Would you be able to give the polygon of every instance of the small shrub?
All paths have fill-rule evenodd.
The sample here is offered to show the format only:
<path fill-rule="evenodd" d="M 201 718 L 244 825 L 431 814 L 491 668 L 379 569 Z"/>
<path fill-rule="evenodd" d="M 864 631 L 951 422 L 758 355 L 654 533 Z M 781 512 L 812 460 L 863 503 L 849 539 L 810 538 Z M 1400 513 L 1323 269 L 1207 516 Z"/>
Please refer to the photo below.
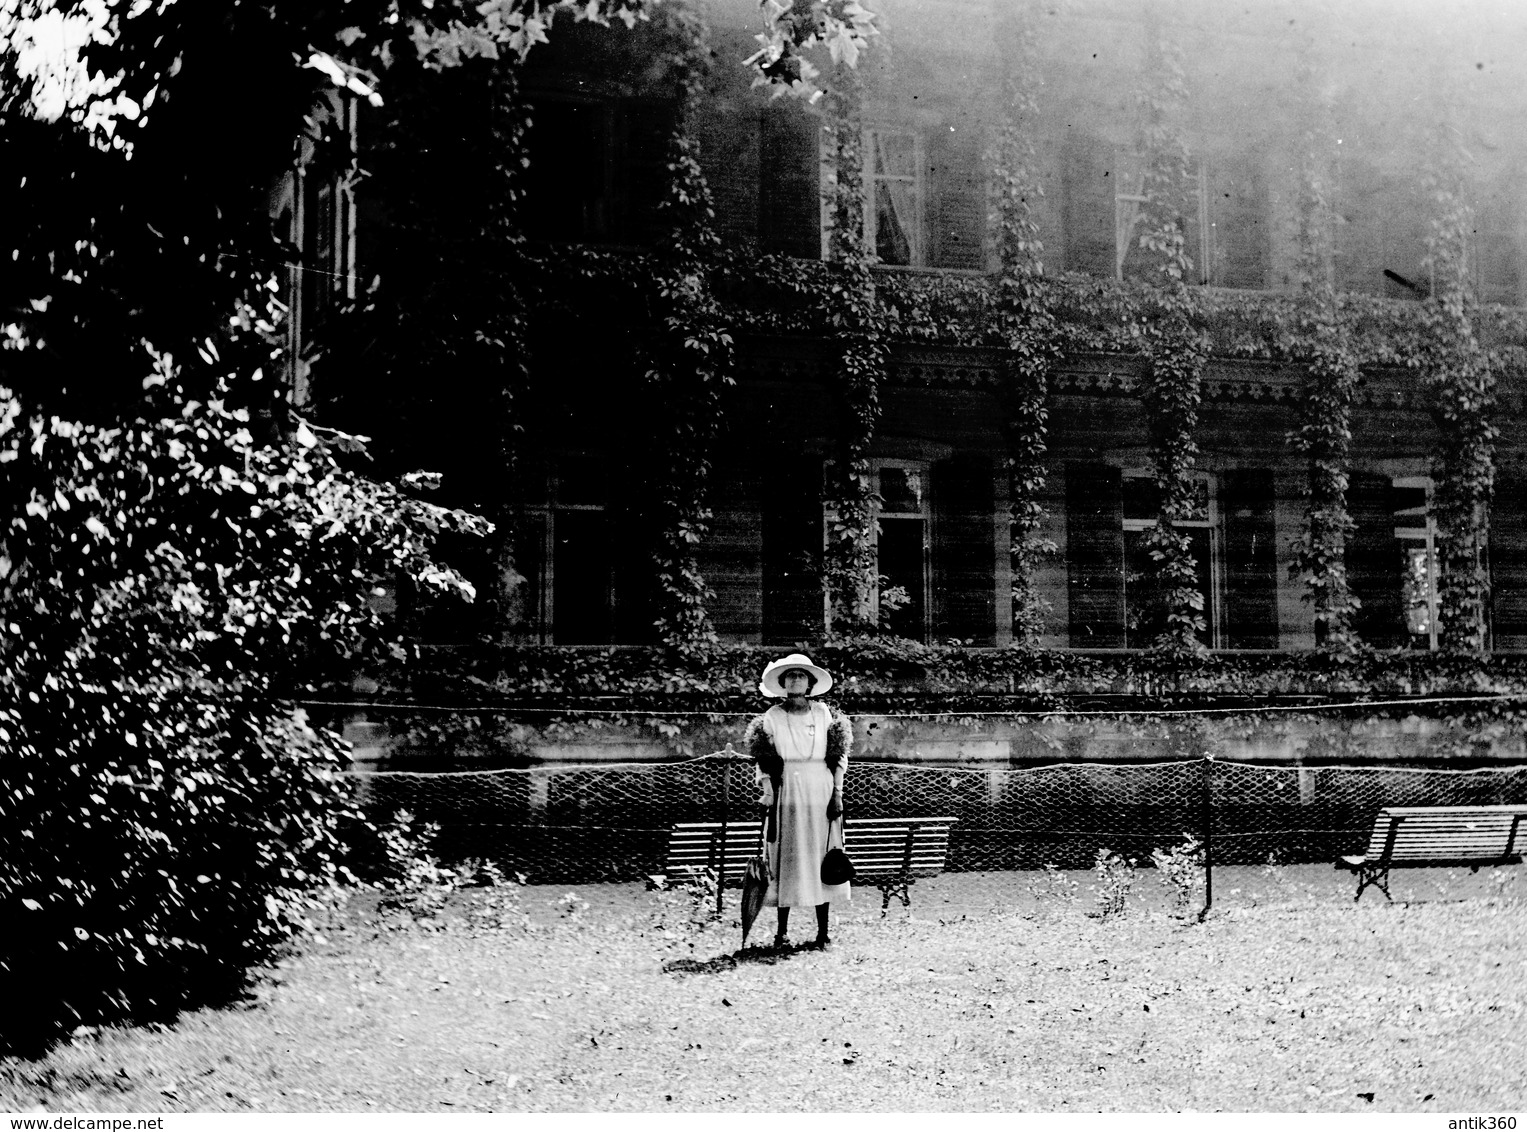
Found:
<path fill-rule="evenodd" d="M 690 875 L 684 887 L 688 895 L 689 909 L 689 920 L 692 926 L 702 926 L 717 918 L 716 901 L 720 878 L 716 870 L 708 867 Z"/>
<path fill-rule="evenodd" d="M 1174 913 L 1185 916 L 1195 903 L 1201 903 L 1205 885 L 1204 856 L 1202 843 L 1188 833 L 1183 833 L 1186 841 L 1168 850 L 1152 849 L 1151 858 L 1161 879 L 1171 892 Z"/>
<path fill-rule="evenodd" d="M 462 877 L 458 871 L 442 866 L 430 849 L 441 828 L 435 823 L 427 823 L 416 830 L 414 826 L 415 816 L 400 809 L 388 824 L 381 829 L 380 836 L 387 863 L 387 873 L 380 887 L 383 894 L 378 907 L 384 918 L 395 926 L 403 917 L 408 921 L 438 926 L 438 919 L 451 895 L 461 887 Z"/>
<path fill-rule="evenodd" d="M 1128 896 L 1134 884 L 1136 872 L 1135 859 L 1127 859 L 1109 849 L 1099 849 L 1093 867 L 1098 882 L 1093 887 L 1096 914 L 1104 919 L 1125 914 Z"/>
<path fill-rule="evenodd" d="M 654 894 L 654 926 L 660 929 L 681 928 L 688 930 L 699 930 L 717 919 L 716 904 L 719 875 L 716 870 L 708 868 L 685 872 L 675 876 L 649 875 L 647 889 Z"/>
<path fill-rule="evenodd" d="M 1280 885 L 1286 883 L 1284 853 L 1279 850 L 1273 850 L 1268 855 L 1265 862 L 1259 869 L 1262 876 Z"/>
<path fill-rule="evenodd" d="M 1052 904 L 1073 905 L 1078 898 L 1080 882 L 1070 878 L 1052 863 L 1045 863 L 1036 879 L 1032 880 L 1029 885 L 1029 891 L 1036 901 L 1044 905 Z"/>

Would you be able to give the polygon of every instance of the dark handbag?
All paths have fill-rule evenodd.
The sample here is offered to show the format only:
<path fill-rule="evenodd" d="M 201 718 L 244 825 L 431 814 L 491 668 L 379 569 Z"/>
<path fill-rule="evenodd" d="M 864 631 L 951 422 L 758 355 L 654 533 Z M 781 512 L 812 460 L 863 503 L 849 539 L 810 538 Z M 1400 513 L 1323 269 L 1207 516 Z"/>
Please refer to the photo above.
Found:
<path fill-rule="evenodd" d="M 820 877 L 823 884 L 830 885 L 839 885 L 851 882 L 855 876 L 855 866 L 843 847 L 843 819 L 841 815 L 838 819 L 839 837 L 839 845 L 828 849 L 823 859 L 820 870 Z"/>

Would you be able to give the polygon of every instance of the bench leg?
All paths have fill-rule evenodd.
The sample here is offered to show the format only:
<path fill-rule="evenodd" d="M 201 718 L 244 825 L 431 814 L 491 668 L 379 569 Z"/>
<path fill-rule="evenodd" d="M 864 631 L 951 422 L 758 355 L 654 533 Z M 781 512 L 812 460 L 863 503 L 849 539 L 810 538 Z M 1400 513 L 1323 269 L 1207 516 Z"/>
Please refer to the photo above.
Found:
<path fill-rule="evenodd" d="M 910 908 L 909 885 L 916 882 L 904 877 L 879 883 L 877 886 L 882 893 L 882 918 L 886 913 L 890 899 L 894 895 L 900 899 L 904 907 Z"/>
<path fill-rule="evenodd" d="M 1389 869 L 1385 867 L 1373 866 L 1363 866 L 1358 870 L 1359 884 L 1354 901 L 1359 901 L 1366 887 L 1373 886 L 1383 892 L 1387 900 L 1392 903 L 1392 899 L 1387 883 Z"/>

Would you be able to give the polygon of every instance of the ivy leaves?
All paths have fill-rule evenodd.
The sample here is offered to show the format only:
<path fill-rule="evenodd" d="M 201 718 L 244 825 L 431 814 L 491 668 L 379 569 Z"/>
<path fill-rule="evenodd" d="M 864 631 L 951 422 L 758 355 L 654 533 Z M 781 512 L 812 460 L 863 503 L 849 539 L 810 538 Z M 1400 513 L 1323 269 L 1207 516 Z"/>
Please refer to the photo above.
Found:
<path fill-rule="evenodd" d="M 1039 590 L 1037 574 L 1042 562 L 1056 551 L 1055 544 L 1041 534 L 1048 514 L 1040 501 L 1047 479 L 1048 398 L 1051 368 L 1061 353 L 1052 296 L 1044 278 L 1044 248 L 1032 203 L 1043 195 L 1034 143 L 1024 125 L 1037 119 L 1037 51 L 1033 30 L 1034 8 L 1027 5 L 1018 15 L 1007 8 L 1001 26 L 1011 64 L 1004 84 L 1005 116 L 987 160 L 995 192 L 990 220 L 997 235 L 998 271 L 995 285 L 997 342 L 1006 352 L 1005 389 L 1012 399 L 1008 413 L 1010 513 L 1014 641 L 1036 647 L 1043 634 L 1049 605 Z"/>
<path fill-rule="evenodd" d="M 881 413 L 880 392 L 886 374 L 888 351 L 884 336 L 884 315 L 870 269 L 876 258 L 864 245 L 864 168 L 861 82 L 856 74 L 840 67 L 840 80 L 828 103 L 828 122 L 836 175 L 827 191 L 831 222 L 829 245 L 836 277 L 824 298 L 839 351 L 838 384 L 841 423 L 839 457 L 827 488 L 836 519 L 824 553 L 822 581 L 830 609 L 828 635 L 847 636 L 878 633 L 895 602 L 885 600 L 875 544 L 878 504 L 869 456 Z"/>
<path fill-rule="evenodd" d="M 1160 516 L 1145 538 L 1163 628 L 1155 647 L 1170 654 L 1199 655 L 1206 650 L 1198 635 L 1205 630 L 1204 598 L 1197 585 L 1197 567 L 1188 539 L 1175 524 L 1196 518 L 1196 434 L 1207 348 L 1196 292 L 1187 286 L 1191 271 L 1182 222 L 1191 174 L 1180 120 L 1186 93 L 1174 45 L 1162 35 L 1150 39 L 1150 84 L 1136 97 L 1141 112 L 1140 145 L 1146 157 L 1142 231 L 1138 242 L 1157 281 L 1147 304 L 1131 308 L 1130 334 L 1137 339 L 1146 362 L 1139 393 L 1147 416 L 1153 469 L 1161 500 Z"/>

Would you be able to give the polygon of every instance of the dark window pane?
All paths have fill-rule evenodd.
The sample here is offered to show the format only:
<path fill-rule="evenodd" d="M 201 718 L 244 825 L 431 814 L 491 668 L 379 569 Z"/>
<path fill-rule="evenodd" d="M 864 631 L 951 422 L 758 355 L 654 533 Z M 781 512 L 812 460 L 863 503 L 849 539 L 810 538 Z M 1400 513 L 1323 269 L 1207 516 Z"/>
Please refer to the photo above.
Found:
<path fill-rule="evenodd" d="M 563 511 L 555 512 L 552 573 L 553 609 L 553 637 L 556 644 L 603 644 L 611 641 L 611 563 L 606 518 L 604 511 Z"/>
<path fill-rule="evenodd" d="M 1146 520 L 1153 520 L 1158 517 L 1160 509 L 1160 494 L 1158 486 L 1153 479 L 1141 477 L 1127 477 L 1122 480 L 1123 502 L 1123 514 L 1125 519 Z"/>
<path fill-rule="evenodd" d="M 1065 474 L 1067 545 L 1068 632 L 1072 647 L 1122 647 L 1124 643 L 1124 556 L 1120 476 L 1117 468 L 1099 464 L 1068 463 Z"/>
<path fill-rule="evenodd" d="M 609 238 L 611 230 L 608 158 L 610 146 L 608 111 L 604 105 L 546 100 L 531 107 L 531 123 L 524 140 L 529 163 L 526 170 L 523 215 L 526 234 L 532 239 L 593 240 Z"/>
<path fill-rule="evenodd" d="M 1423 487 L 1403 487 L 1397 486 L 1392 489 L 1392 495 L 1396 515 L 1425 517 L 1427 508 L 1427 490 Z"/>
<path fill-rule="evenodd" d="M 635 103 L 624 107 L 625 145 L 623 165 L 625 184 L 623 215 L 618 224 L 617 237 L 626 242 L 648 242 L 658 237 L 660 226 L 659 205 L 666 194 L 669 181 L 668 151 L 674 124 L 674 113 L 670 107 L 660 104 Z"/>
<path fill-rule="evenodd" d="M 606 501 L 607 472 L 602 461 L 598 457 L 584 456 L 566 456 L 558 462 L 557 502 L 564 505 L 603 505 Z"/>
<path fill-rule="evenodd" d="M 309 172 L 303 176 L 303 200 L 304 206 L 302 259 L 305 270 L 301 290 L 305 331 L 316 329 L 325 317 L 334 301 L 334 273 L 337 266 L 335 251 L 336 206 L 334 185 L 315 173 Z"/>
<path fill-rule="evenodd" d="M 923 510 L 922 497 L 923 487 L 922 478 L 916 470 L 896 467 L 885 467 L 880 470 L 879 492 L 883 501 L 882 508 L 883 512 L 909 512 L 921 514 Z"/>
<path fill-rule="evenodd" d="M 925 585 L 924 522 L 919 519 L 882 519 L 878 544 L 879 571 L 886 579 L 886 587 L 903 587 L 909 600 L 889 617 L 890 628 L 899 635 L 918 640 L 925 639 Z"/>
<path fill-rule="evenodd" d="M 775 105 L 765 109 L 760 121 L 759 237 L 766 250 L 813 259 L 820 257 L 819 131 L 815 121 L 796 106 Z"/>
<path fill-rule="evenodd" d="M 545 553 L 546 517 L 545 513 L 531 513 L 525 515 L 515 534 L 515 563 L 517 572 L 522 576 L 521 604 L 527 635 L 539 643 L 545 643 L 547 639 L 546 611 L 544 607 L 547 565 Z"/>

